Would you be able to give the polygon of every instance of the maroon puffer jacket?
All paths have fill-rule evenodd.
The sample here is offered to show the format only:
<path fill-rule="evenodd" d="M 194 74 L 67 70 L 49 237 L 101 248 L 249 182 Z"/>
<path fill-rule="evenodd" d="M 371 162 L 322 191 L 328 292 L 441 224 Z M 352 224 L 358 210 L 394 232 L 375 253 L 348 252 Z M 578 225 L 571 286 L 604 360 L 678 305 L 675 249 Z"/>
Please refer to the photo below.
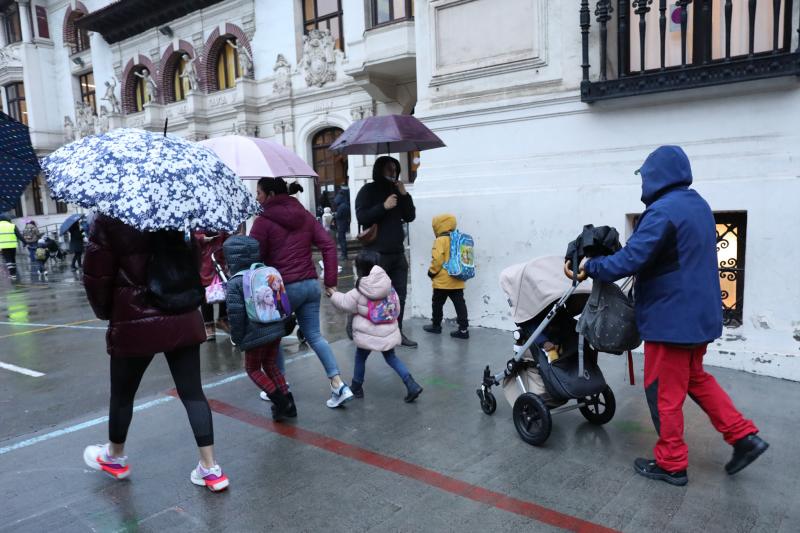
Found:
<path fill-rule="evenodd" d="M 290 196 L 283 194 L 272 197 L 264 206 L 263 212 L 254 222 L 250 235 L 259 242 L 262 262 L 277 269 L 281 274 L 285 284 L 317 278 L 317 273 L 312 259 L 311 246 L 315 245 L 322 252 L 325 276 L 324 282 L 326 287 L 337 286 L 338 268 L 335 242 L 311 213 L 307 211 L 299 201 Z"/>
<path fill-rule="evenodd" d="M 115 219 L 100 215 L 95 220 L 90 230 L 89 243 L 84 259 L 84 283 L 89 302 L 98 318 L 110 321 L 107 333 L 107 351 L 113 357 L 146 356 L 161 352 L 166 352 L 202 343 L 206 338 L 202 316 L 199 309 L 177 315 L 169 315 L 149 305 L 146 298 L 147 288 L 147 266 L 150 253 L 150 242 L 148 234 L 137 230 Z"/>

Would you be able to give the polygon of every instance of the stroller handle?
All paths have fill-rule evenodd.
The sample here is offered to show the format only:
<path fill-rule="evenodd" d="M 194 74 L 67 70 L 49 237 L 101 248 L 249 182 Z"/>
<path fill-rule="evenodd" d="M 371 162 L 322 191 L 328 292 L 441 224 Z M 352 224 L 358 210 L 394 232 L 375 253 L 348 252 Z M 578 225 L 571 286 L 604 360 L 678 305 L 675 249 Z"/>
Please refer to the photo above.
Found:
<path fill-rule="evenodd" d="M 574 280 L 575 278 L 574 272 L 571 270 L 572 262 L 571 260 L 567 260 L 564 265 L 564 273 L 569 280 Z M 582 270 L 577 276 L 577 281 L 581 282 L 586 280 L 588 276 L 586 272 Z"/>

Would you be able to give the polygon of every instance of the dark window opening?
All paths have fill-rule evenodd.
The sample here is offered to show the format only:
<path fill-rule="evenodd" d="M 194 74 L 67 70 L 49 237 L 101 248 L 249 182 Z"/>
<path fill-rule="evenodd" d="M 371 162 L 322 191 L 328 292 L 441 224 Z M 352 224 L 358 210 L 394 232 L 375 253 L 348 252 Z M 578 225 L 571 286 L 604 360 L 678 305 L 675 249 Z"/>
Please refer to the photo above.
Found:
<path fill-rule="evenodd" d="M 414 0 L 372 0 L 372 10 L 373 18 L 372 23 L 374 27 L 392 22 L 396 22 L 404 20 L 411 20 L 414 16 Z"/>

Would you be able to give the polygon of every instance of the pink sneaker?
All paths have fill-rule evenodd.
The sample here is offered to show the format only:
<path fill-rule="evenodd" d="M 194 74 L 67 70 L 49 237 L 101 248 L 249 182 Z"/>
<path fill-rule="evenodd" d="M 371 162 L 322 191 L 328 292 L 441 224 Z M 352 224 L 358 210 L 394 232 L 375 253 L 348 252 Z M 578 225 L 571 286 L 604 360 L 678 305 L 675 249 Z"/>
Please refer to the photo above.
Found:
<path fill-rule="evenodd" d="M 205 486 L 213 492 L 218 492 L 227 489 L 229 485 L 229 480 L 222 471 L 220 465 L 215 465 L 209 469 L 204 468 L 200 462 L 197 467 L 191 472 L 190 479 L 193 484 L 200 486 Z"/>
<path fill-rule="evenodd" d="M 107 443 L 100 445 L 91 445 L 86 447 L 84 453 L 84 461 L 90 468 L 105 472 L 115 479 L 120 480 L 127 478 L 130 473 L 130 469 L 127 463 L 127 457 L 111 457 L 108 453 Z"/>

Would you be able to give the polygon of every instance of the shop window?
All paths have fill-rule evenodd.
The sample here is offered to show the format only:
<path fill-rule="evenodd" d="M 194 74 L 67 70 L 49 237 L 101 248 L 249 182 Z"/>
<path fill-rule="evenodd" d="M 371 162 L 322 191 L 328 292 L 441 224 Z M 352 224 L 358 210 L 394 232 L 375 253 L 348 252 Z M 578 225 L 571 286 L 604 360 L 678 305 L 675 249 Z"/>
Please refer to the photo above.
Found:
<path fill-rule="evenodd" d="M 329 29 L 333 38 L 335 48 L 344 51 L 343 29 L 341 0 L 303 0 L 303 7 L 304 31 L 305 35 L 313 29 Z"/>

